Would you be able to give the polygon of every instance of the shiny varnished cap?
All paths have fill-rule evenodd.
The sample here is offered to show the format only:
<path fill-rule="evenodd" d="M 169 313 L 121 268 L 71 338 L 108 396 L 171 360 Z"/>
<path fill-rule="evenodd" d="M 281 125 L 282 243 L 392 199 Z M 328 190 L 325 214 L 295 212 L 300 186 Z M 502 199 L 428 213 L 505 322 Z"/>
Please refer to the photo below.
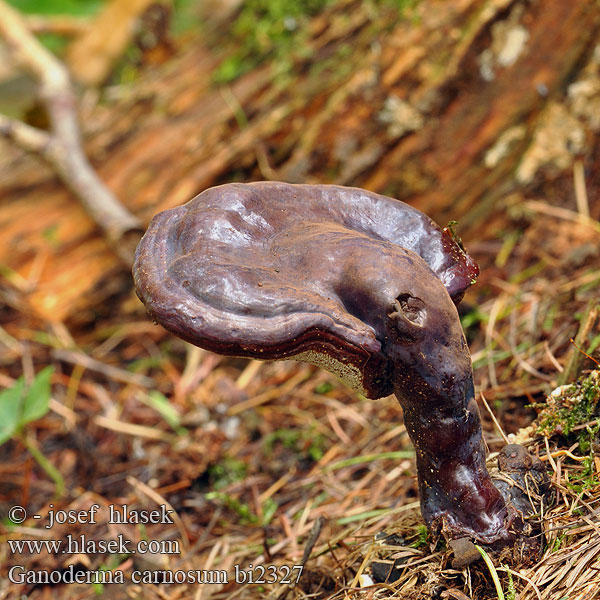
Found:
<path fill-rule="evenodd" d="M 155 320 L 174 334 L 194 344 L 222 354 L 267 359 L 295 358 L 318 364 L 340 376 L 347 384 L 373 398 L 391 394 L 390 368 L 382 346 L 386 334 L 382 321 L 387 310 L 404 306 L 410 311 L 410 302 L 401 299 L 410 297 L 411 281 L 435 274 L 456 304 L 479 273 L 477 265 L 452 238 L 426 215 L 402 202 L 360 189 L 322 185 L 296 185 L 274 182 L 248 184 L 230 184 L 208 189 L 186 204 L 155 216 L 137 249 L 133 272 L 137 293 Z"/>

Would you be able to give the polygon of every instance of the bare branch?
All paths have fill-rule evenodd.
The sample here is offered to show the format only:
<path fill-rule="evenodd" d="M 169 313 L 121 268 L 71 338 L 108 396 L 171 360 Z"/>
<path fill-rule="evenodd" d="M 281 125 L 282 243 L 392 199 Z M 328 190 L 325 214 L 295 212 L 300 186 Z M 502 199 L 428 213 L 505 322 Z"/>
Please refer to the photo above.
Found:
<path fill-rule="evenodd" d="M 39 154 L 49 162 L 52 162 L 48 155 L 51 151 L 50 149 L 52 138 L 48 133 L 19 121 L 0 114 L 0 134 L 10 140 L 23 149 L 29 152 L 33 152 Z"/>
<path fill-rule="evenodd" d="M 26 150 L 38 153 L 51 165 L 65 184 L 78 197 L 86 211 L 104 231 L 110 242 L 118 241 L 127 231 L 141 228 L 141 222 L 121 204 L 99 178 L 84 155 L 77 118 L 76 101 L 66 67 L 37 41 L 28 29 L 21 15 L 4 1 L 0 0 L 0 34 L 6 41 L 9 51 L 20 66 L 33 74 L 40 84 L 40 96 L 48 112 L 51 125 L 51 133 L 47 133 L 6 117 L 0 118 L 0 133 L 12 140 Z"/>

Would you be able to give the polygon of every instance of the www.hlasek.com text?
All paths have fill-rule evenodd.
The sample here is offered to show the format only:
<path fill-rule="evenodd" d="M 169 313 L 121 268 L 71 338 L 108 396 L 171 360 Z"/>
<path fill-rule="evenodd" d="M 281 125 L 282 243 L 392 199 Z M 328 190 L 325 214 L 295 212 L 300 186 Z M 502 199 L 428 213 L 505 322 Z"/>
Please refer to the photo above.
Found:
<path fill-rule="evenodd" d="M 121 534 L 117 535 L 115 539 L 92 539 L 83 534 L 75 535 L 67 534 L 65 540 L 7 540 L 11 553 L 23 555 L 38 554 L 45 551 L 49 554 L 127 554 L 181 554 L 180 540 L 141 540 L 137 542 L 127 539 Z"/>

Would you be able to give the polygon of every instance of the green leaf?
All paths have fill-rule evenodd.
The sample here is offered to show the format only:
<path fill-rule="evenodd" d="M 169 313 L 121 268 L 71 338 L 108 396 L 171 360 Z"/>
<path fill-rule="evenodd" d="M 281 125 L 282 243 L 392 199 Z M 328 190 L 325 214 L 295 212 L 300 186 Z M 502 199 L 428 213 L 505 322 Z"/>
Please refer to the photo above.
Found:
<path fill-rule="evenodd" d="M 278 504 L 272 498 L 268 498 L 264 503 L 262 507 L 262 525 L 265 526 L 269 524 L 276 513 L 278 508 Z"/>
<path fill-rule="evenodd" d="M 23 403 L 23 407 L 19 425 L 25 425 L 25 424 L 43 417 L 49 410 L 49 402 L 51 394 L 50 379 L 54 371 L 53 367 L 50 366 L 45 368 L 36 375 L 32 383 L 27 390 Z"/>
<path fill-rule="evenodd" d="M 9 0 L 9 3 L 22 12 L 26 13 L 41 14 L 61 14 L 77 16 L 87 16 L 92 15 L 97 12 L 103 3 L 99 0 Z"/>
<path fill-rule="evenodd" d="M 318 394 L 326 394 L 334 388 L 334 386 L 328 381 L 326 381 L 316 386 L 314 391 Z"/>
<path fill-rule="evenodd" d="M 403 450 L 399 451 L 392 451 L 366 455 L 361 455 L 342 460 L 324 467 L 326 471 L 338 470 L 345 467 L 368 463 L 385 459 L 395 459 L 412 458 L 414 455 L 414 451 L 410 450 Z"/>
<path fill-rule="evenodd" d="M 497 571 L 491 559 L 485 550 L 481 547 L 475 544 L 475 548 L 478 550 L 487 566 L 489 570 L 496 589 L 498 600 L 505 600 L 505 596 L 503 592 L 501 583 L 499 579 Z"/>
<path fill-rule="evenodd" d="M 140 399 L 146 404 L 156 410 L 169 425 L 172 428 L 179 433 L 185 432 L 185 429 L 180 427 L 181 417 L 176 407 L 160 392 L 153 390 L 146 396 L 140 396 Z"/>
<path fill-rule="evenodd" d="M 2 444 L 12 437 L 16 431 L 20 423 L 21 405 L 24 387 L 24 381 L 21 376 L 12 387 L 0 392 L 0 444 Z"/>

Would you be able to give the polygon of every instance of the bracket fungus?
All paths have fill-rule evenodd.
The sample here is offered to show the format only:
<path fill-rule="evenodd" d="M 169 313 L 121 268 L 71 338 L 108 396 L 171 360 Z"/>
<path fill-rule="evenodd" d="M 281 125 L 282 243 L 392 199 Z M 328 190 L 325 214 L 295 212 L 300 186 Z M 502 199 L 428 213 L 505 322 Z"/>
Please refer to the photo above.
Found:
<path fill-rule="evenodd" d="M 274 182 L 230 184 L 208 189 L 184 205 L 156 214 L 137 249 L 133 271 L 137 293 L 155 320 L 174 334 L 195 345 L 225 355 L 266 359 L 297 359 L 317 364 L 339 376 L 347 385 L 374 399 L 394 393 L 402 405 L 406 427 L 415 446 L 422 513 L 429 528 L 451 538 L 468 537 L 487 544 L 509 540 L 510 514 L 486 469 L 479 414 L 474 395 L 471 360 L 456 308 L 465 291 L 478 275 L 478 267 L 447 230 L 440 229 L 429 217 L 402 202 L 360 189 L 325 185 L 297 185 Z"/>

